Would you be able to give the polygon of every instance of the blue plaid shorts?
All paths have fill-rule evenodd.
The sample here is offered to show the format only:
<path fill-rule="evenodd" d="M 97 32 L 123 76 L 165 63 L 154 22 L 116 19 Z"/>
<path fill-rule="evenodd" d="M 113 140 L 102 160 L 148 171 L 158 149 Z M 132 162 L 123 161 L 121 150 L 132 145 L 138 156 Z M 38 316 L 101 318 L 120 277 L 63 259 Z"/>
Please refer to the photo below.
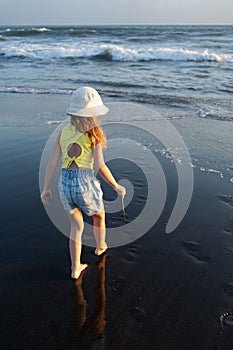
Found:
<path fill-rule="evenodd" d="M 72 214 L 75 208 L 80 208 L 86 215 L 91 216 L 100 212 L 104 211 L 103 197 L 103 193 L 100 185 L 100 181 L 95 177 L 93 170 L 89 169 L 66 169 L 62 168 L 62 173 L 60 177 L 58 186 L 60 199 L 64 209 Z"/>

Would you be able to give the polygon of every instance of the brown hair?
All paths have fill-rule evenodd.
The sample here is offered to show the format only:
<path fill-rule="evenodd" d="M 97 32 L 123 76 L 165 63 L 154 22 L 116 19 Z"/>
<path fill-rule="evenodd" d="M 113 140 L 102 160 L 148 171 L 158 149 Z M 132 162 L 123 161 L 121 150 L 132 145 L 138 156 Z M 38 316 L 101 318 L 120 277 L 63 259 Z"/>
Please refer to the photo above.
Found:
<path fill-rule="evenodd" d="M 99 124 L 97 117 L 84 117 L 72 116 L 71 114 L 71 124 L 75 126 L 77 130 L 88 135 L 91 141 L 91 145 L 93 149 L 97 144 L 101 143 L 103 148 L 105 149 L 106 147 L 106 137 L 104 132 L 102 128 Z"/>

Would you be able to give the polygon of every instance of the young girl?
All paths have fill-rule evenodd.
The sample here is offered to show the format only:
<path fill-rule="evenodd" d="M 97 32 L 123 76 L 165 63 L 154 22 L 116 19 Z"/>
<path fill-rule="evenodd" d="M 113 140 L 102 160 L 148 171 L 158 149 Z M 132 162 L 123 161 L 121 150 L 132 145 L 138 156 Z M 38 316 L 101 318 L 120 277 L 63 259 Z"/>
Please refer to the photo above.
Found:
<path fill-rule="evenodd" d="M 59 185 L 59 190 L 60 198 L 64 208 L 67 212 L 71 226 L 69 245 L 71 261 L 71 277 L 77 280 L 81 272 L 89 265 L 80 263 L 82 243 L 81 239 L 84 226 L 83 221 L 82 211 L 93 218 L 93 228 L 97 247 L 94 252 L 98 256 L 104 253 L 108 249 L 105 239 L 106 234 L 105 215 L 102 193 L 99 180 L 94 176 L 93 165 L 94 165 L 98 173 L 120 196 L 124 197 L 126 192 L 125 188 L 116 182 L 111 172 L 104 162 L 103 153 L 103 149 L 106 148 L 106 139 L 103 131 L 97 120 L 97 116 L 104 115 L 108 112 L 108 109 L 103 103 L 101 98 L 96 90 L 90 87 L 83 87 L 78 89 L 73 93 L 67 113 L 71 118 L 70 123 L 62 129 L 57 138 L 50 161 L 47 165 L 44 182 L 44 187 L 41 195 L 41 199 L 44 204 L 48 204 L 52 197 L 50 185 L 60 157 L 62 154 L 62 172 Z"/>

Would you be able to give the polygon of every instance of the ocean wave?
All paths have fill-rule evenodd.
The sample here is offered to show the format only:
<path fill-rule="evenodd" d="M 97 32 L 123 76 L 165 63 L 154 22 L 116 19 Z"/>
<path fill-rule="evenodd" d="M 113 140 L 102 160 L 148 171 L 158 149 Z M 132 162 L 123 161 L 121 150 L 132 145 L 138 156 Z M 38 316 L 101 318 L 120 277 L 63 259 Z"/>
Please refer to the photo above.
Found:
<path fill-rule="evenodd" d="M 52 95 L 56 94 L 63 95 L 68 95 L 72 94 L 73 90 L 69 89 L 57 89 L 53 88 L 47 89 L 40 88 L 22 87 L 17 87 L 11 86 L 13 87 L 8 87 L 0 86 L 0 93 L 6 93 L 33 94 L 47 94 Z"/>
<path fill-rule="evenodd" d="M 52 30 L 52 29 L 44 27 L 40 27 L 36 28 L 37 27 L 34 27 L 30 28 L 9 28 L 5 29 L 4 34 L 6 36 L 15 36 L 19 37 L 26 36 L 31 36 L 31 35 L 44 33 L 51 32 Z"/>
<path fill-rule="evenodd" d="M 90 28 L 75 28 L 63 27 L 65 28 L 53 27 L 48 28 L 46 27 L 31 27 L 29 28 L 7 28 L 3 30 L 1 30 L 1 33 L 9 37 L 25 37 L 23 36 L 33 37 L 34 35 L 43 34 L 48 34 L 54 35 L 52 34 L 63 36 L 80 36 L 85 35 L 92 34 L 97 32 L 97 30 Z"/>
<path fill-rule="evenodd" d="M 82 28 L 72 28 L 69 30 L 69 34 L 71 35 L 75 35 L 73 36 L 78 35 L 78 37 L 81 33 L 81 35 L 84 34 L 92 34 L 97 32 L 98 31 L 94 29 Z"/>
<path fill-rule="evenodd" d="M 105 95 L 109 98 L 119 99 L 146 104 L 150 105 L 151 104 L 168 105 L 172 107 L 181 105 L 186 105 L 190 106 L 196 102 L 190 98 L 186 98 L 181 96 L 177 96 L 158 94 L 153 94 L 145 92 L 137 92 L 131 91 L 126 93 L 124 88 L 129 86 L 132 87 L 132 85 L 122 83 L 112 82 L 113 89 L 111 88 L 100 88 L 98 89 L 100 93 Z M 0 93 L 8 93 L 29 94 L 33 94 L 64 95 L 69 95 L 73 93 L 73 89 L 40 88 L 11 86 L 0 86 Z M 144 87 L 143 86 L 136 86 L 138 87 Z M 98 84 L 97 80 L 95 83 Z"/>
<path fill-rule="evenodd" d="M 48 28 L 44 27 L 40 27 L 42 28 L 32 28 L 33 31 L 44 32 L 51 32 L 52 30 Z"/>
<path fill-rule="evenodd" d="M 92 57 L 101 57 L 107 60 L 124 61 L 151 61 L 155 60 L 188 61 L 213 61 L 220 62 L 230 58 L 233 60 L 233 57 L 229 57 L 226 55 L 220 55 L 215 53 L 211 53 L 206 50 L 201 52 L 180 48 L 168 48 L 164 47 L 154 48 L 153 47 L 136 49 L 138 48 L 125 48 L 120 46 L 114 45 L 100 45 L 96 50 L 97 52 L 93 52 Z"/>
<path fill-rule="evenodd" d="M 230 113 L 229 110 L 224 108 L 225 107 L 221 105 L 220 107 L 214 106 L 212 108 L 203 106 L 203 107 L 199 109 L 197 116 L 202 119 L 223 120 L 228 121 L 233 121 L 232 110 Z"/>
<path fill-rule="evenodd" d="M 0 53 L 7 58 L 13 57 L 45 60 L 56 59 L 78 59 L 76 58 L 94 60 L 137 62 L 138 61 L 154 61 L 158 60 L 167 61 L 192 61 L 201 62 L 206 61 L 211 62 L 233 62 L 233 55 L 227 54 L 220 54 L 213 52 L 209 52 L 207 49 L 203 51 L 191 50 L 182 48 L 164 47 L 146 47 L 142 48 L 132 47 L 126 47 L 110 44 L 97 44 L 78 46 L 72 44 L 64 46 L 58 46 L 43 44 L 14 43 L 9 46 L 2 46 Z"/>
<path fill-rule="evenodd" d="M 109 87 L 122 89 L 133 88 L 145 89 L 146 87 L 147 86 L 142 83 L 134 83 L 130 81 L 114 81 L 112 78 L 111 80 L 107 79 L 106 80 L 100 79 L 96 79 L 96 80 L 91 77 L 88 78 L 84 80 L 86 84 L 95 85 L 101 87 Z M 68 78 L 66 81 L 69 83 L 75 84 L 79 83 L 83 84 L 83 80 L 79 80 L 75 78 Z"/>

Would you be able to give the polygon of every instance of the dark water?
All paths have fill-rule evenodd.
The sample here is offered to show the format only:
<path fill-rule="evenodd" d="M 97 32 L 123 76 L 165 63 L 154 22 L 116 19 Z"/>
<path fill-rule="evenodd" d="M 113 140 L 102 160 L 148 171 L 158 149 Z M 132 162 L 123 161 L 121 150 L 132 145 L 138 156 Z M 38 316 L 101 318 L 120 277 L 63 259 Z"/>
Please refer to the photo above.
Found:
<path fill-rule="evenodd" d="M 104 94 L 106 98 L 144 103 L 154 106 L 161 113 L 168 116 L 190 115 L 198 117 L 225 120 L 232 120 L 233 66 L 233 49 L 232 45 L 233 31 L 233 26 L 77 26 L 13 27 L 1 26 L 0 31 L 0 93 L 61 94 L 71 94 L 73 90 L 82 85 L 91 85 Z"/>

